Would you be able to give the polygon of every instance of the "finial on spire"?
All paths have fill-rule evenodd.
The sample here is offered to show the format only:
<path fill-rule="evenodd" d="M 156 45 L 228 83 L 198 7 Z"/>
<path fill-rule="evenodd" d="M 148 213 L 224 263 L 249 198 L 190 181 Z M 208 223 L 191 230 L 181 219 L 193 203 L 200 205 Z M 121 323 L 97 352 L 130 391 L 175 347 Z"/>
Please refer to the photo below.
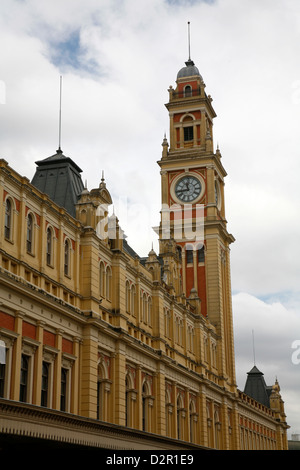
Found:
<path fill-rule="evenodd" d="M 102 175 L 101 182 L 99 186 L 101 188 L 106 188 L 106 185 L 104 175 L 104 170 L 102 170 Z"/>

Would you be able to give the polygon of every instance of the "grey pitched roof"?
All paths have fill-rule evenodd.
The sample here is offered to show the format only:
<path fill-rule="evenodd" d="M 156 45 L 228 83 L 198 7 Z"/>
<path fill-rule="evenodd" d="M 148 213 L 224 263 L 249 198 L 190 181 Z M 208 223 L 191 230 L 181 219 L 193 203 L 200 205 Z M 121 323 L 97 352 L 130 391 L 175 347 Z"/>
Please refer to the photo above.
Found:
<path fill-rule="evenodd" d="M 66 209 L 69 214 L 75 217 L 75 205 L 84 187 L 80 174 L 82 171 L 72 159 L 64 155 L 60 149 L 55 154 L 43 160 L 35 162 L 37 166 L 35 174 L 32 180 L 32 184 L 38 189 L 48 195 L 51 200 L 60 206 Z"/>
<path fill-rule="evenodd" d="M 268 407 L 270 407 L 269 397 L 271 388 L 266 385 L 263 375 L 265 375 L 255 366 L 246 374 L 248 375 L 244 389 L 244 393 L 251 397 L 260 403 Z"/>

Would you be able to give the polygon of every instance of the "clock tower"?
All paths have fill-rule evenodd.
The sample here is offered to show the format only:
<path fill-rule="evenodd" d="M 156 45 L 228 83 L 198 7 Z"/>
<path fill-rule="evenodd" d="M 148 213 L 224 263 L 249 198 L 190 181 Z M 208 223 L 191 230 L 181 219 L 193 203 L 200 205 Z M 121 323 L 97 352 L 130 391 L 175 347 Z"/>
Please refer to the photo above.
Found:
<path fill-rule="evenodd" d="M 230 272 L 230 245 L 235 239 L 228 233 L 225 215 L 224 192 L 224 182 L 226 175 L 219 149 L 214 150 L 213 135 L 213 120 L 216 116 L 212 103 L 212 97 L 206 94 L 204 81 L 193 61 L 189 58 L 184 67 L 177 73 L 176 88 L 169 87 L 169 102 L 165 105 L 169 113 L 170 127 L 170 143 L 165 137 L 163 141 L 162 159 L 158 162 L 161 169 L 161 190 L 162 206 L 159 233 L 160 256 L 163 261 L 164 279 L 180 300 L 191 304 L 195 309 L 195 313 L 207 318 L 217 329 L 220 339 L 219 362 L 226 383 L 233 385 L 235 381 Z"/>

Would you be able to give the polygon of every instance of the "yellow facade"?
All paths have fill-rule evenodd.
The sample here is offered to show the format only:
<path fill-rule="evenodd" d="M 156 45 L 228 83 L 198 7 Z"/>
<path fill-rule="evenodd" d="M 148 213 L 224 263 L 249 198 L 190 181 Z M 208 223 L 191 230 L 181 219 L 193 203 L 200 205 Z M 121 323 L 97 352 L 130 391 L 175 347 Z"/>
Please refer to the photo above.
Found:
<path fill-rule="evenodd" d="M 243 449 L 287 449 L 285 413 L 278 385 L 274 385 L 269 408 L 241 392 L 236 387 L 230 276 L 230 245 L 235 239 L 227 231 L 224 200 L 224 180 L 226 176 L 219 150 L 213 151 L 212 121 L 215 116 L 210 97 L 205 94 L 202 77 L 187 76 L 178 78 L 176 90 L 170 89 L 170 100 L 167 106 L 170 116 L 170 144 L 164 139 L 161 161 L 162 204 L 168 206 L 176 203 L 175 183 L 181 174 L 194 174 L 202 181 L 202 204 L 204 212 L 203 258 L 197 258 L 198 252 L 188 253 L 187 241 L 174 237 L 174 224 L 171 219 L 169 238 L 165 238 L 164 219 L 158 229 L 161 252 L 157 255 L 152 249 L 146 259 L 139 258 L 127 244 L 117 218 L 107 218 L 107 207 L 113 202 L 103 179 L 97 188 L 90 191 L 86 188 L 81 192 L 73 216 L 11 168 L 5 160 L 0 160 L 0 339 L 6 347 L 6 363 L 1 366 L 0 411 L 3 421 L 2 433 L 21 434 L 17 410 L 9 413 L 14 401 L 33 413 L 53 413 L 52 430 L 45 425 L 38 435 L 39 421 L 32 427 L 32 417 L 22 421 L 22 434 L 51 439 L 57 422 L 57 440 L 62 426 L 70 441 L 78 443 L 86 435 L 90 436 L 89 445 L 106 448 L 109 423 L 120 433 L 119 446 L 125 449 L 131 432 L 140 433 L 145 448 L 153 446 L 153 435 L 160 436 L 165 446 L 190 444 L 191 448 Z M 71 422 L 60 424 L 65 413 L 102 427 L 96 445 L 90 429 L 75 434 Z M 194 227 L 196 221 L 193 207 L 187 221 Z M 187 89 L 187 84 L 196 82 L 197 93 Z M 193 133 L 188 135 L 183 127 L 193 127 Z"/>

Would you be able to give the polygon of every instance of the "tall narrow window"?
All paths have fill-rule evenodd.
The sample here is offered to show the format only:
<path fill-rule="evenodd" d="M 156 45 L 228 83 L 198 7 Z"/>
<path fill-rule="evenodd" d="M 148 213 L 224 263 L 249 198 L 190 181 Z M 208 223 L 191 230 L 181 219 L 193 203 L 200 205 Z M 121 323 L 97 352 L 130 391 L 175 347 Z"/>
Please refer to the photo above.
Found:
<path fill-rule="evenodd" d="M 142 430 L 145 431 L 147 430 L 147 388 L 145 382 L 142 389 Z"/>
<path fill-rule="evenodd" d="M 28 383 L 29 363 L 29 357 L 23 354 L 22 353 L 21 361 L 21 365 L 20 384 L 20 401 L 23 402 L 27 402 L 28 387 Z"/>
<path fill-rule="evenodd" d="M 125 395 L 126 393 L 125 400 L 125 424 L 127 427 L 131 425 L 130 418 L 130 392 L 129 394 L 130 386 L 130 382 L 127 374 L 125 381 L 125 389 L 126 387 Z"/>
<path fill-rule="evenodd" d="M 41 395 L 41 406 L 43 406 L 47 407 L 48 405 L 48 397 L 49 377 L 49 363 L 45 362 L 43 362 L 42 367 L 42 376 Z"/>
<path fill-rule="evenodd" d="M 2 398 L 4 397 L 5 389 L 5 382 L 6 364 L 6 360 L 7 352 L 4 341 L 1 340 L 0 343 L 0 397 Z"/>
<path fill-rule="evenodd" d="M 151 327 L 152 323 L 152 300 L 150 296 L 149 295 L 147 304 L 148 310 L 148 323 Z"/>
<path fill-rule="evenodd" d="M 190 85 L 187 85 L 184 90 L 184 96 L 187 97 L 191 97 L 192 95 L 192 89 Z"/>
<path fill-rule="evenodd" d="M 98 380 L 97 385 L 97 419 L 102 419 L 102 402 L 103 386 L 101 380 Z"/>
<path fill-rule="evenodd" d="M 64 251 L 64 274 L 67 276 L 69 276 L 70 272 L 70 244 L 69 240 L 65 240 Z"/>
<path fill-rule="evenodd" d="M 5 238 L 9 240 L 11 239 L 11 238 L 12 232 L 11 234 L 12 228 L 12 205 L 10 199 L 8 199 L 6 200 L 5 209 Z"/>
<path fill-rule="evenodd" d="M 177 438 L 180 439 L 181 439 L 181 401 L 179 396 L 177 399 Z"/>
<path fill-rule="evenodd" d="M 105 296 L 105 267 L 103 262 L 100 263 L 99 274 L 99 284 L 100 296 L 103 297 Z"/>
<path fill-rule="evenodd" d="M 50 227 L 48 227 L 47 232 L 47 239 L 46 244 L 47 242 L 46 251 L 46 261 L 48 265 L 51 265 L 52 263 L 52 254 L 53 244 L 52 235 L 52 231 Z"/>
<path fill-rule="evenodd" d="M 193 264 L 193 249 L 186 249 L 186 260 L 187 264 Z"/>
<path fill-rule="evenodd" d="M 129 281 L 126 281 L 126 310 L 129 314 L 131 312 L 130 303 L 130 286 Z"/>
<path fill-rule="evenodd" d="M 32 253 L 33 245 L 33 218 L 31 214 L 28 214 L 27 221 L 27 241 L 26 239 L 27 245 L 27 251 L 28 253 Z"/>
<path fill-rule="evenodd" d="M 147 309 L 147 297 L 145 293 L 143 295 L 143 320 L 146 325 L 147 321 L 147 312 L 148 314 Z"/>
<path fill-rule="evenodd" d="M 190 431 L 190 442 L 195 442 L 195 438 L 196 432 L 195 427 L 195 423 L 196 409 L 195 404 L 192 400 L 190 401 L 189 412 Z"/>
<path fill-rule="evenodd" d="M 108 266 L 106 270 L 106 298 L 107 300 L 111 300 L 111 291 L 112 285 L 111 287 L 112 273 L 111 268 Z"/>
<path fill-rule="evenodd" d="M 204 246 L 201 247 L 201 248 L 197 250 L 198 256 L 198 262 L 202 262 L 201 263 L 205 261 Z"/>
<path fill-rule="evenodd" d="M 184 132 L 184 141 L 192 141 L 194 138 L 193 126 L 188 126 L 190 127 L 185 127 L 183 128 Z"/>
<path fill-rule="evenodd" d="M 68 370 L 64 368 L 62 368 L 61 373 L 61 391 L 60 410 L 62 411 L 66 411 L 67 403 L 67 380 Z"/>
<path fill-rule="evenodd" d="M 134 315 L 135 315 L 135 287 L 133 284 L 131 287 L 130 299 L 131 309 L 131 314 Z"/>

